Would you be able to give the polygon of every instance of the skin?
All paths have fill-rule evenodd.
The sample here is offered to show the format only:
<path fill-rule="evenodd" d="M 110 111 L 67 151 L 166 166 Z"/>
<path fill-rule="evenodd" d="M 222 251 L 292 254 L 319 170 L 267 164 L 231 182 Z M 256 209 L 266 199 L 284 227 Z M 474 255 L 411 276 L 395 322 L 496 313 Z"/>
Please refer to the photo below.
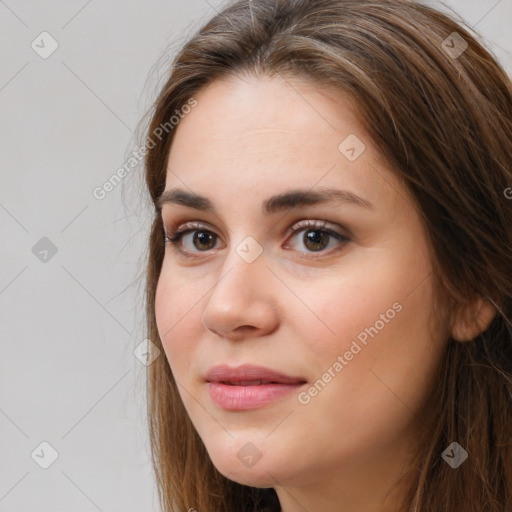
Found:
<path fill-rule="evenodd" d="M 228 478 L 251 486 L 276 488 L 283 511 L 396 512 L 407 480 L 395 486 L 414 457 L 413 443 L 417 436 L 422 403 L 430 387 L 447 342 L 449 324 L 435 319 L 431 253 L 422 222 L 405 184 L 390 169 L 360 123 L 348 100 L 334 91 L 291 79 L 246 76 L 215 81 L 195 96 L 199 105 L 179 123 L 169 157 L 165 190 L 178 187 L 209 197 L 217 209 L 218 215 L 175 204 L 164 204 L 162 212 L 165 228 L 195 220 L 217 236 L 211 249 L 193 242 L 193 232 L 180 240 L 185 256 L 168 243 L 156 294 L 155 315 L 163 346 L 186 409 L 216 468 Z M 211 401 L 203 375 L 215 364 L 257 364 L 307 380 L 306 391 L 344 354 L 359 334 L 377 321 L 397 302 L 402 309 L 350 360 L 308 404 L 300 403 L 295 392 L 281 400 L 252 411 L 225 411 Z M 373 211 L 353 204 L 303 206 L 264 216 L 260 206 L 269 196 L 298 187 L 315 190 L 332 188 L 348 190 L 373 203 Z M 308 226 L 287 237 L 287 230 L 303 219 L 327 221 L 332 229 L 351 237 L 346 244 L 331 236 L 328 247 L 315 252 L 304 238 Z M 355 161 L 349 161 L 337 148 L 349 134 L 355 134 L 367 147 Z M 253 263 L 247 263 L 235 250 L 248 235 L 258 241 L 263 252 Z M 263 456 L 255 465 L 246 468 L 236 453 L 250 441 Z"/>

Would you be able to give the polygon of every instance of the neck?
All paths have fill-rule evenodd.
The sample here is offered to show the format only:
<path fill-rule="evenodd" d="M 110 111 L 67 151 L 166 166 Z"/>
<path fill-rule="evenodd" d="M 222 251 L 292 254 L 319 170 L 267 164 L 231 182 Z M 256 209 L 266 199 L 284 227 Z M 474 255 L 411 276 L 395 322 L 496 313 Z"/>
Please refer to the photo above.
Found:
<path fill-rule="evenodd" d="M 278 485 L 274 487 L 279 499 L 282 512 L 400 512 L 405 509 L 405 500 L 412 483 L 413 473 L 410 469 L 412 460 L 410 446 L 403 443 L 393 443 L 384 450 L 371 454 L 367 457 L 352 461 L 344 467 L 327 467 L 313 475 L 289 485 Z"/>

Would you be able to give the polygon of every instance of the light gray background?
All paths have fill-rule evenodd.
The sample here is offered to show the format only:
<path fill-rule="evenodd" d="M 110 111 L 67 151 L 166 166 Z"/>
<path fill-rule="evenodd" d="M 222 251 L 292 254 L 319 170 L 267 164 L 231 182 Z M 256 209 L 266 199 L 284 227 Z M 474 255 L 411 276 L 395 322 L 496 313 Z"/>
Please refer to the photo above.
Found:
<path fill-rule="evenodd" d="M 158 507 L 149 460 L 144 401 L 145 367 L 132 353 L 143 340 L 142 283 L 144 246 L 149 214 L 140 185 L 140 166 L 101 201 L 91 194 L 125 163 L 139 140 L 132 134 L 164 78 L 161 56 L 171 56 L 188 35 L 225 3 L 219 0 L 66 0 L 0 0 L 0 38 L 2 53 L 0 72 L 0 144 L 1 150 L 0 213 L 1 258 L 0 275 L 0 512 L 156 511 Z M 455 0 L 446 3 L 483 34 L 508 73 L 512 75 L 512 0 Z M 40 57 L 30 45 L 45 30 L 58 42 L 58 48 L 47 60 Z M 45 236 L 57 247 L 57 253 L 43 262 L 31 250 Z M 47 469 L 43 469 L 30 457 L 42 462 L 51 455 L 49 449 L 38 446 L 45 440 L 58 452 L 58 459 Z"/>

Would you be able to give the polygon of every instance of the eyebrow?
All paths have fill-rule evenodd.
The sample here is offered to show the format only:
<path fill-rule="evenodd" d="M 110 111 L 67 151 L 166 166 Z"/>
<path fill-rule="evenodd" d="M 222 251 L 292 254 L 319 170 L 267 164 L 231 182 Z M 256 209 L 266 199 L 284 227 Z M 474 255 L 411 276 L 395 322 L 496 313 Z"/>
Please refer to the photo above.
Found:
<path fill-rule="evenodd" d="M 326 204 L 330 205 L 339 204 L 353 204 L 371 210 L 375 209 L 373 205 L 367 200 L 347 190 L 329 189 L 319 189 L 314 191 L 301 189 L 294 189 L 272 196 L 264 201 L 262 207 L 263 214 L 273 214 L 287 209 L 320 204 Z M 163 192 L 157 200 L 156 205 L 159 212 L 165 204 L 177 204 L 196 209 L 197 210 L 206 212 L 217 213 L 213 202 L 207 197 L 178 188 L 174 188 Z"/>

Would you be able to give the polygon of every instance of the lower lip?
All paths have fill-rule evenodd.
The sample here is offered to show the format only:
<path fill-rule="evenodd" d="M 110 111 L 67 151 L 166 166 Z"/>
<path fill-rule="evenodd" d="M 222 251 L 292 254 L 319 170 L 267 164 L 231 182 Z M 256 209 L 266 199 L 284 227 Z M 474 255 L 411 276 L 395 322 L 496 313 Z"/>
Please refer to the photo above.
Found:
<path fill-rule="evenodd" d="M 210 396 L 213 402 L 224 409 L 233 411 L 240 410 L 249 410 L 259 408 L 283 398 L 289 395 L 300 388 L 303 384 L 299 383 L 295 384 L 270 384 L 239 386 L 224 384 L 217 382 L 208 382 Z"/>

